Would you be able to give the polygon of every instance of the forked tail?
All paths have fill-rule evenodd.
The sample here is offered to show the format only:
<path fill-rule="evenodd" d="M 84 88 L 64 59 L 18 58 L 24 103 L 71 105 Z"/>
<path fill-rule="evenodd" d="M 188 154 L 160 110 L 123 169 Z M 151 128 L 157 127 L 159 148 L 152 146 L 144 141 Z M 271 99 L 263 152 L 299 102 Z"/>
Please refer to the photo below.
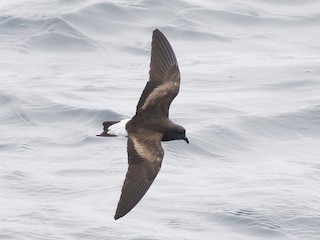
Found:
<path fill-rule="evenodd" d="M 96 135 L 96 136 L 107 137 L 115 137 L 116 135 L 109 134 L 108 131 L 109 131 L 108 129 L 110 126 L 120 122 L 121 121 L 105 121 L 107 122 L 103 122 L 103 131 L 100 135 Z"/>
<path fill-rule="evenodd" d="M 127 137 L 128 135 L 127 131 L 126 130 L 126 123 L 131 119 L 123 119 L 125 120 L 117 121 L 107 121 L 103 123 L 104 128 L 104 132 L 97 136 L 109 137 L 120 136 Z"/>

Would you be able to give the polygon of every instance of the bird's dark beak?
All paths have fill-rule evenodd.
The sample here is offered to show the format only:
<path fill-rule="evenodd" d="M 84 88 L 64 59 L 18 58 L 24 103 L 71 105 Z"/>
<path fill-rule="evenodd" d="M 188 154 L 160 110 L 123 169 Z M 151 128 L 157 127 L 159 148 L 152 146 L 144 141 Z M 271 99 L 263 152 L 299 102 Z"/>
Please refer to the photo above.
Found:
<path fill-rule="evenodd" d="M 189 145 L 189 141 L 187 137 L 184 137 L 183 140 L 185 140 Z"/>

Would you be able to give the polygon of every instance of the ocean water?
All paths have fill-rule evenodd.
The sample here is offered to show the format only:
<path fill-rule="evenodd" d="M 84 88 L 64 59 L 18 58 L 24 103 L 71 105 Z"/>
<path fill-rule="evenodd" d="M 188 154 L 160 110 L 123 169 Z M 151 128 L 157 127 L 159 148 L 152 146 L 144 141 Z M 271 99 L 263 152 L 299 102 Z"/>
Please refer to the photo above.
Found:
<path fill-rule="evenodd" d="M 320 2 L 316 0 L 249 0 L 245 1 L 177 0 L 153 1 L 149 0 L 113 1 L 91 0 L 0 0 L 0 239 L 7 240 L 100 239 L 160 240 L 201 239 L 205 240 L 320 239 Z M 123 119 L 134 115 L 137 102 L 148 78 L 151 36 L 154 28 L 159 28 L 168 38 L 177 56 L 182 77 L 180 93 L 171 105 L 170 117 L 186 128 L 190 144 L 180 141 L 163 143 L 165 155 L 161 171 L 150 189 L 140 203 L 126 216 L 114 222 L 113 218 L 127 167 L 126 138 L 101 138 L 94 136 L 102 132 L 102 121 Z"/>

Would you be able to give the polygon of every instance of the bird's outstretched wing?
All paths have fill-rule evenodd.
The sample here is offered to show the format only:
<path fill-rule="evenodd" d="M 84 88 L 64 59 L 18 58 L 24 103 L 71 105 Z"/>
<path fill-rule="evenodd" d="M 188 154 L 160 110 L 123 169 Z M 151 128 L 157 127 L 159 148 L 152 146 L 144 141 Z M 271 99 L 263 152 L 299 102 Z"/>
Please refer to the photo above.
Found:
<path fill-rule="evenodd" d="M 141 96 L 137 106 L 137 114 L 143 111 L 148 110 L 156 111 L 164 113 L 168 115 L 169 108 L 171 103 L 178 93 L 180 85 L 180 73 L 175 55 L 173 50 L 170 44 L 164 35 L 157 29 L 153 31 L 152 43 L 151 56 L 150 71 L 149 72 L 150 78 Z"/>
<path fill-rule="evenodd" d="M 117 208 L 115 216 L 114 215 L 115 220 L 122 217 L 130 211 L 140 201 L 147 191 L 153 182 L 158 173 L 160 169 L 164 153 L 161 145 L 161 141 L 162 135 L 157 133 L 152 133 L 148 132 L 149 135 L 142 134 L 148 138 L 142 138 L 137 135 L 135 136 L 129 134 L 127 147 L 128 155 L 128 161 L 129 165 L 125 180 L 123 185 L 120 199 Z"/>

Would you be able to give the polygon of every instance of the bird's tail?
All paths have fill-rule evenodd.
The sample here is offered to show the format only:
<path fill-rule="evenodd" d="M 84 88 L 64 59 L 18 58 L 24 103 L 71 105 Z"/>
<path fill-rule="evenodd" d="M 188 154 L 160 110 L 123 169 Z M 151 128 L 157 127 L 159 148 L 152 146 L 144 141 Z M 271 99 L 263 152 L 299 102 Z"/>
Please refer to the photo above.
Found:
<path fill-rule="evenodd" d="M 105 121 L 107 122 L 103 122 L 103 129 L 104 131 L 100 134 L 95 136 L 108 137 L 113 137 L 117 135 L 109 134 L 108 132 L 109 130 L 108 129 L 110 126 L 120 122 L 121 121 Z"/>

